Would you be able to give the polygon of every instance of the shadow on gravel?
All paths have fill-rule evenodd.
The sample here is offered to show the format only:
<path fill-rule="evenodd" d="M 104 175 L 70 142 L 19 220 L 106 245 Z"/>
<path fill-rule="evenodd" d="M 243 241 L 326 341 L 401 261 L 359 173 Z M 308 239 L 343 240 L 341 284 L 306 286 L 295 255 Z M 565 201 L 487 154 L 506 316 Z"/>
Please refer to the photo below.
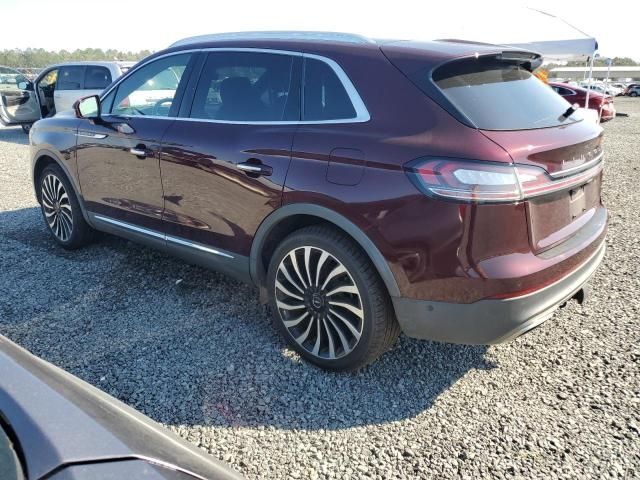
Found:
<path fill-rule="evenodd" d="M 20 127 L 0 127 L 0 142 L 14 143 L 24 145 L 28 145 L 29 141 L 28 135 L 24 133 Z"/>
<path fill-rule="evenodd" d="M 82 378 L 167 425 L 268 426 L 280 429 L 338 429 L 384 423 L 413 417 L 429 409 L 437 398 L 468 371 L 494 368 L 485 358 L 486 347 L 448 345 L 401 338 L 395 348 L 369 367 L 355 374 L 327 373 L 300 360 L 286 346 L 273 327 L 267 310 L 259 304 L 256 290 L 226 277 L 185 263 L 149 249 L 106 235 L 90 246 L 71 253 L 56 247 L 48 236 L 37 208 L 0 213 L 0 258 L 2 266 L 0 306 L 0 332 L 40 356 Z"/>

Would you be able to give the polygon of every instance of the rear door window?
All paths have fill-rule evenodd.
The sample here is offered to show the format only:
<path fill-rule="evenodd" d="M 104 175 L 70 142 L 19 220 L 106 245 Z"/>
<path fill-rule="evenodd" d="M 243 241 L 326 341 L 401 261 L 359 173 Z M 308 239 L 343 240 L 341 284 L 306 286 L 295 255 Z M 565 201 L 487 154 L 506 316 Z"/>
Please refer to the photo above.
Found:
<path fill-rule="evenodd" d="M 566 119 L 560 117 L 571 106 L 568 102 L 528 71 L 518 65 L 483 57 L 450 62 L 436 69 L 430 80 L 428 72 L 420 72 L 412 78 L 421 89 L 426 90 L 425 82 L 433 81 L 455 108 L 467 117 L 477 128 L 489 130 L 519 130 L 552 127 L 583 119 L 578 111 Z"/>
<path fill-rule="evenodd" d="M 332 68 L 325 62 L 311 58 L 305 58 L 303 92 L 303 120 L 308 121 L 343 120 L 356 118 L 356 111 L 344 86 Z"/>
<path fill-rule="evenodd" d="M 232 51 L 209 53 L 198 82 L 190 114 L 191 118 L 238 122 L 282 121 L 299 119 L 299 103 L 298 86 L 293 84 L 292 77 L 294 57 L 290 55 L 258 52 L 237 52 Z"/>
<path fill-rule="evenodd" d="M 107 87 L 111 82 L 111 74 L 108 68 L 101 66 L 88 66 L 86 68 L 84 82 L 84 89 L 99 89 L 101 90 Z"/>
<path fill-rule="evenodd" d="M 59 90 L 77 90 L 82 89 L 83 79 L 85 70 L 85 66 L 64 66 L 60 68 L 58 75 L 56 88 Z"/>

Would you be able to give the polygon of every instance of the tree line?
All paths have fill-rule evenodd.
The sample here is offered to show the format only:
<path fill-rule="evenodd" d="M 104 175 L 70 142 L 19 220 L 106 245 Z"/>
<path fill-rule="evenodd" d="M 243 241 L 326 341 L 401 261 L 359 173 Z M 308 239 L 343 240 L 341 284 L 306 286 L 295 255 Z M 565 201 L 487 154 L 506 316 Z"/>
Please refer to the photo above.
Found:
<path fill-rule="evenodd" d="M 92 48 L 78 49 L 71 51 L 64 50 L 56 51 L 51 51 L 40 48 L 30 48 L 24 49 L 0 50 L 0 65 L 17 68 L 43 68 L 49 65 L 62 62 L 91 60 L 98 61 L 138 61 L 152 53 L 149 49 L 136 52 L 127 51 L 125 52 L 114 49 L 109 49 L 105 50 Z"/>

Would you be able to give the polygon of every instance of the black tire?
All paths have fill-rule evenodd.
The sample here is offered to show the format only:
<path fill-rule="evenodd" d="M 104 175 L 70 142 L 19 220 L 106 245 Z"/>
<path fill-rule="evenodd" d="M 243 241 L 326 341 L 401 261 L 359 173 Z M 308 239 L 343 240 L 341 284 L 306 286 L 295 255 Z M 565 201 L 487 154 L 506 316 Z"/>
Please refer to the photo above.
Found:
<path fill-rule="evenodd" d="M 637 97 L 638 95 L 638 93 L 634 92 L 632 92 L 628 95 L 631 97 Z"/>
<path fill-rule="evenodd" d="M 30 130 L 31 130 L 32 124 L 24 124 L 20 126 L 25 134 L 29 134 Z"/>
<path fill-rule="evenodd" d="M 388 292 L 371 261 L 351 238 L 338 230 L 327 226 L 309 226 L 294 232 L 281 243 L 273 254 L 268 271 L 267 286 L 271 310 L 277 327 L 292 348 L 308 361 L 322 368 L 337 371 L 357 370 L 371 363 L 391 347 L 399 336 L 400 331 Z M 293 318 L 293 312 L 280 308 L 287 302 L 294 302 L 297 316 L 307 315 L 308 323 Z M 320 345 L 312 350 L 295 339 L 304 337 L 302 330 L 311 331 L 308 342 Z M 294 299 L 283 292 L 292 292 L 295 285 L 284 278 L 290 278 L 297 283 L 295 294 L 300 300 Z M 361 316 L 343 308 L 346 302 L 354 305 Z M 303 276 L 287 277 L 284 271 L 302 271 Z M 351 290 L 355 287 L 355 293 L 331 293 L 337 290 Z M 292 269 L 293 261 L 291 254 L 296 258 L 296 270 Z M 300 324 L 285 326 L 285 321 Z M 298 270 L 298 257 L 303 263 Z M 347 328 L 346 320 L 350 320 L 351 327 Z M 331 275 L 337 270 L 342 271 L 337 275 Z"/>
<path fill-rule="evenodd" d="M 75 192 L 63 171 L 57 164 L 51 164 L 44 168 L 38 179 L 38 198 L 40 202 L 42 215 L 48 230 L 56 242 L 62 247 L 69 250 L 77 249 L 89 243 L 93 237 L 93 230 L 85 221 Z"/>

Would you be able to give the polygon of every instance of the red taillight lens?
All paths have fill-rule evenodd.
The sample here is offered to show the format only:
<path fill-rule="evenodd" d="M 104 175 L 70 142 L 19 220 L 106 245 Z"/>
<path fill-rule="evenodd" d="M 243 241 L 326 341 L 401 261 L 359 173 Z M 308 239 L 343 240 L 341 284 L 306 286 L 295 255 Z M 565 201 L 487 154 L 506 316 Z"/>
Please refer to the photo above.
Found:
<path fill-rule="evenodd" d="M 544 169 L 527 165 L 461 160 L 423 158 L 411 162 L 404 167 L 412 181 L 421 191 L 431 196 L 466 202 L 515 202 L 584 184 L 596 175 L 602 169 L 602 161 L 592 167 L 569 176 L 555 178 L 549 175 Z"/>

